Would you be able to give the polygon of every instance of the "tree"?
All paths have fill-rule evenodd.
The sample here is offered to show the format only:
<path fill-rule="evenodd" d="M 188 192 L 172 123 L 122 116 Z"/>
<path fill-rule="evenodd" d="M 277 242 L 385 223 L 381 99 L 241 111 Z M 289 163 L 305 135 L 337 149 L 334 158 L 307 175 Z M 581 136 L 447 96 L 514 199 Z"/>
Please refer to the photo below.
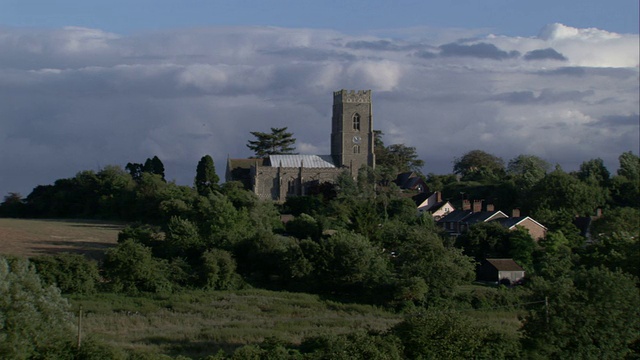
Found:
<path fill-rule="evenodd" d="M 504 174 L 504 163 L 503 159 L 481 150 L 472 150 L 465 154 L 461 157 L 454 160 L 453 172 L 462 176 L 463 180 L 493 180 L 500 179 Z"/>
<path fill-rule="evenodd" d="M 378 130 L 374 131 L 375 142 L 374 151 L 376 158 L 376 166 L 380 167 L 380 166 L 393 169 L 397 172 L 405 172 L 412 171 L 420 173 L 421 169 L 424 165 L 424 160 L 419 159 L 415 147 L 407 146 L 403 144 L 393 144 L 385 147 L 382 137 L 385 134 Z"/>
<path fill-rule="evenodd" d="M 133 293 L 140 291 L 157 292 L 165 291 L 170 289 L 170 284 L 166 278 L 166 263 L 163 262 L 153 257 L 151 248 L 145 246 L 130 239 L 121 243 L 116 247 L 108 250 L 105 255 L 103 266 L 107 279 L 111 281 L 111 285 L 115 291 L 123 291 Z"/>
<path fill-rule="evenodd" d="M 281 128 L 271 128 L 271 133 L 257 132 L 249 132 L 256 137 L 256 140 L 249 140 L 247 146 L 250 149 L 255 152 L 255 157 L 260 158 L 264 158 L 271 155 L 294 154 L 296 138 L 294 138 L 292 133 L 286 131 L 287 127 Z"/>
<path fill-rule="evenodd" d="M 545 175 L 550 168 L 550 164 L 544 160 L 534 155 L 526 155 L 522 154 L 510 160 L 507 167 L 507 173 L 513 177 L 519 189 L 528 190 L 545 176 Z"/>
<path fill-rule="evenodd" d="M 563 210 L 575 215 L 591 215 L 595 209 L 604 205 L 606 201 L 606 195 L 604 189 L 600 188 L 599 186 L 582 182 L 575 177 L 558 168 L 548 174 L 533 187 L 529 195 L 530 197 L 529 202 L 533 209 L 537 211 L 546 208 L 556 211 Z"/>
<path fill-rule="evenodd" d="M 216 172 L 213 160 L 210 155 L 204 155 L 200 160 L 197 165 L 195 181 L 195 186 L 197 190 L 200 195 L 205 196 L 217 189 L 219 180 L 219 178 Z"/>
<path fill-rule="evenodd" d="M 599 158 L 596 158 L 582 163 L 578 172 L 577 175 L 580 180 L 590 184 L 605 187 L 608 185 L 610 178 L 610 174 L 608 170 L 605 166 L 603 160 Z"/>
<path fill-rule="evenodd" d="M 0 256 L 0 357 L 7 359 L 59 358 L 61 349 L 68 343 L 72 335 L 72 318 L 68 312 L 69 306 L 56 287 L 43 285 L 34 268 L 27 260 L 17 259 L 10 261 Z"/>
<path fill-rule="evenodd" d="M 144 170 L 147 172 L 154 173 L 152 174 L 160 175 L 163 180 L 165 180 L 165 170 L 164 166 L 162 162 L 158 157 L 159 156 L 154 156 L 154 157 L 145 161 Z"/>
<path fill-rule="evenodd" d="M 640 157 L 634 154 L 630 151 L 625 152 L 619 156 L 619 168 L 617 172 L 618 175 L 623 176 L 629 180 L 637 182 L 640 181 Z"/>
<path fill-rule="evenodd" d="M 533 300 L 547 299 L 548 307 L 541 305 L 531 310 L 524 320 L 523 331 L 523 348 L 537 358 L 566 359 L 623 359 L 632 353 L 631 349 L 632 343 L 639 340 L 640 328 L 640 296 L 634 277 L 621 272 L 614 272 L 602 267 L 587 269 L 581 269 L 575 272 L 569 277 L 560 277 L 549 280 L 538 277 L 532 280 Z"/>
<path fill-rule="evenodd" d="M 480 324 L 472 318 L 453 311 L 429 310 L 420 314 L 414 314 L 397 325 L 392 329 L 392 333 L 400 339 L 404 348 L 404 358 L 411 359 L 502 359 L 519 358 L 519 346 L 516 337 L 503 333 L 498 332 L 485 325 Z"/>

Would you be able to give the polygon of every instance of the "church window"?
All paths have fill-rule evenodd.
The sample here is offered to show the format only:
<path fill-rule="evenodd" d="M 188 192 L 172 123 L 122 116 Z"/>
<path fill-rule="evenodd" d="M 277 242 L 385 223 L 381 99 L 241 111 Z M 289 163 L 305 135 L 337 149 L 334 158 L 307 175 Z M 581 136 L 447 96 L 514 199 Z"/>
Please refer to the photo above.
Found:
<path fill-rule="evenodd" d="M 360 147 L 359 145 L 355 145 L 353 148 L 353 153 L 355 154 L 359 154 L 360 152 Z"/>
<path fill-rule="evenodd" d="M 353 115 L 353 130 L 359 131 L 360 129 L 360 115 L 357 113 Z"/>
<path fill-rule="evenodd" d="M 287 194 L 290 195 L 297 195 L 296 188 L 296 179 L 290 179 L 288 182 Z"/>

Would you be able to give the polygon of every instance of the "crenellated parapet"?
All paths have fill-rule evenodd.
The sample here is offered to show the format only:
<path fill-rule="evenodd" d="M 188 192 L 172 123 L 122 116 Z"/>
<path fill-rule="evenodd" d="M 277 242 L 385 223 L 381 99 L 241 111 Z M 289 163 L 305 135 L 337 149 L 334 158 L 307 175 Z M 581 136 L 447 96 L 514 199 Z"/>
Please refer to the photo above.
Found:
<path fill-rule="evenodd" d="M 351 90 L 347 90 L 343 89 L 338 91 L 334 91 L 334 104 L 345 103 L 371 103 L 371 90 L 357 90 L 359 91 Z"/>

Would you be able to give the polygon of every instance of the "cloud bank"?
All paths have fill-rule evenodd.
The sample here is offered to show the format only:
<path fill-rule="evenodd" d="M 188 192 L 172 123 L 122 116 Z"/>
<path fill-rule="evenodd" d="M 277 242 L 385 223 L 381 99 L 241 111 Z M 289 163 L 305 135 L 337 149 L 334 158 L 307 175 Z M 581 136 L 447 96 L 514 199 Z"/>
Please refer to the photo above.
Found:
<path fill-rule="evenodd" d="M 210 153 L 221 176 L 228 157 L 246 157 L 251 155 L 245 145 L 251 132 L 287 126 L 296 136 L 300 153 L 329 154 L 332 91 L 342 89 L 373 89 L 374 127 L 385 132 L 385 144 L 402 143 L 415 147 L 425 163 L 424 173 L 451 173 L 453 159 L 472 149 L 482 149 L 508 160 L 522 153 L 538 155 L 571 171 L 583 161 L 600 156 L 613 172 L 621 152 L 639 149 L 638 34 L 617 34 L 597 29 L 578 29 L 559 24 L 546 25 L 537 37 L 528 38 L 487 35 L 437 43 L 432 34 L 407 31 L 404 37 L 353 36 L 333 31 L 260 27 L 208 28 L 151 32 L 125 36 L 92 29 L 72 27 L 57 29 L 0 28 L 0 193 L 19 192 L 26 196 L 35 186 L 75 175 L 78 171 L 137 162 L 156 155 L 165 163 L 168 179 L 191 186 L 199 158 Z"/>

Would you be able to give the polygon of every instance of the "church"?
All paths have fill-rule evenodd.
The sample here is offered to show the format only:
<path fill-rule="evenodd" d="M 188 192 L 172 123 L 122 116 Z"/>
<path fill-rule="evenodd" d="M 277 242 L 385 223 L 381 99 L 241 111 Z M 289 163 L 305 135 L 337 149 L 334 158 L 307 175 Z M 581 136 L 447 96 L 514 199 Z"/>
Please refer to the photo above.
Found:
<path fill-rule="evenodd" d="M 354 177 L 363 165 L 375 167 L 373 119 L 371 96 L 371 90 L 342 90 L 333 92 L 333 106 L 331 136 L 331 155 L 270 155 L 265 158 L 227 159 L 226 181 L 241 181 L 247 189 L 251 190 L 261 199 L 284 202 L 288 196 L 297 196 L 306 195 L 311 188 L 326 182 L 332 183 L 342 172 L 347 171 Z"/>

